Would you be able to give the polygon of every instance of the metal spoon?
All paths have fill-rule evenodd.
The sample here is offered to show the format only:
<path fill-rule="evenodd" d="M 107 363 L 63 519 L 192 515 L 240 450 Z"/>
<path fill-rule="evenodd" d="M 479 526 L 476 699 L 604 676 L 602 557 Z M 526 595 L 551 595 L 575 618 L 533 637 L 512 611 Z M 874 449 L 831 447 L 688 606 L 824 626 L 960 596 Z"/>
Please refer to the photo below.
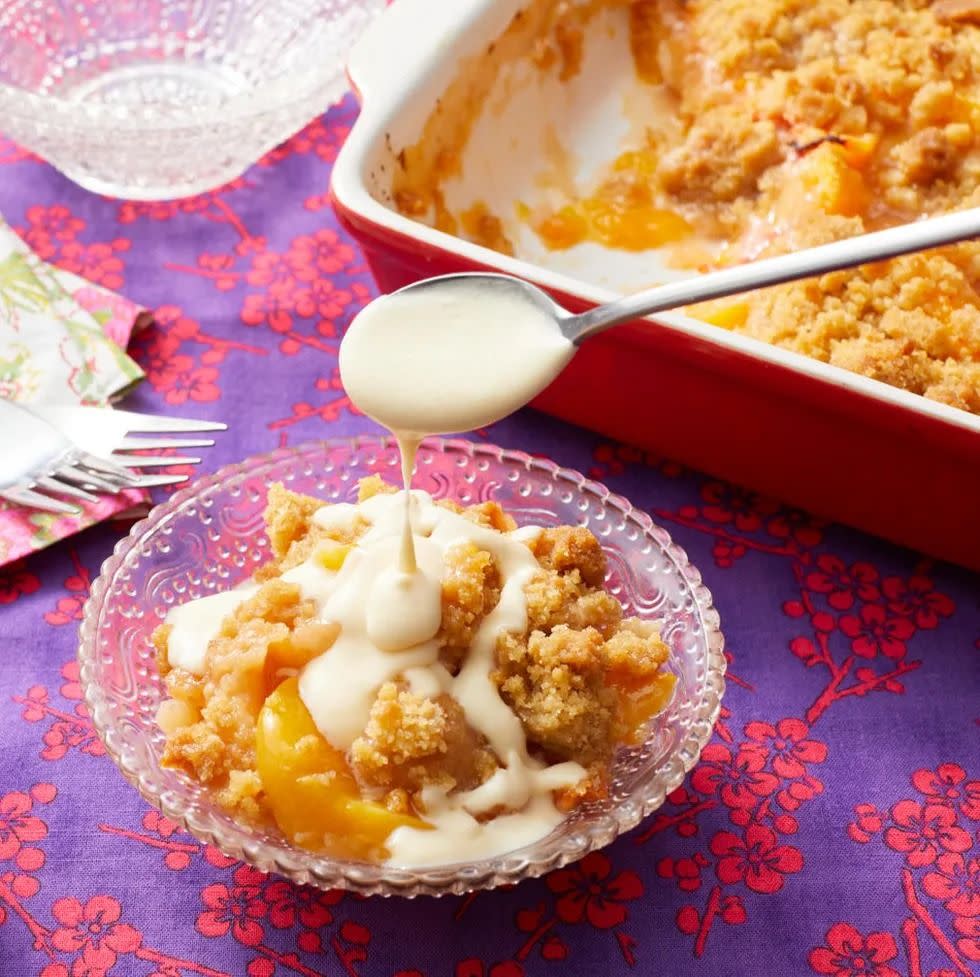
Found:
<path fill-rule="evenodd" d="M 521 296 L 554 317 L 564 335 L 575 345 L 613 326 L 644 316 L 693 304 L 886 259 L 980 236 L 980 207 L 895 227 L 788 254 L 744 264 L 652 288 L 576 315 L 557 304 L 538 287 L 512 276 L 487 273 L 463 273 L 427 279 L 405 287 L 400 292 L 434 288 L 451 288 L 454 281 L 508 290 Z"/>

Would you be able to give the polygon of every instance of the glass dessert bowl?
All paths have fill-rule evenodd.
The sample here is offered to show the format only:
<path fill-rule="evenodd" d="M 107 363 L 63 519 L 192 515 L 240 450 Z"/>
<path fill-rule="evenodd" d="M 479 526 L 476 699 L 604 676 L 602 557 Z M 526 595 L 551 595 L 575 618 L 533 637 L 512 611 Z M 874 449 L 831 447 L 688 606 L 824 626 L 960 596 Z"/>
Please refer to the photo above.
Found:
<path fill-rule="evenodd" d="M 413 868 L 323 855 L 291 845 L 277 830 L 236 821 L 216 801 L 215 795 L 188 776 L 164 765 L 165 735 L 157 724 L 157 712 L 166 695 L 150 636 L 173 606 L 236 586 L 270 558 L 270 548 L 262 530 L 267 491 L 271 483 L 330 502 L 353 501 L 359 478 L 374 474 L 397 482 L 399 459 L 394 443 L 383 439 L 319 443 L 256 458 L 218 472 L 160 506 L 119 545 L 93 588 L 81 632 L 80 658 L 86 701 L 110 755 L 146 799 L 199 838 L 264 870 L 278 872 L 298 882 L 384 894 L 444 894 L 511 883 L 554 869 L 612 841 L 658 807 L 696 761 L 717 716 L 723 684 L 722 638 L 710 596 L 684 554 L 647 516 L 580 475 L 523 454 L 467 442 L 429 440 L 421 447 L 414 487 L 465 506 L 494 499 L 523 526 L 586 526 L 600 541 L 607 558 L 606 589 L 618 599 L 627 615 L 656 623 L 670 651 L 667 667 L 677 680 L 671 704 L 649 723 L 643 743 L 618 751 L 610 768 L 607 796 L 581 804 L 542 839 L 505 854 L 456 863 Z"/>
<path fill-rule="evenodd" d="M 350 46 L 384 5 L 381 0 L 314 0 L 305 4 L 278 0 L 163 0 L 151 4 L 107 0 L 0 0 L 0 130 L 90 191 L 133 200 L 171 199 L 208 191 L 230 181 L 341 98 L 348 87 L 343 67 Z"/>

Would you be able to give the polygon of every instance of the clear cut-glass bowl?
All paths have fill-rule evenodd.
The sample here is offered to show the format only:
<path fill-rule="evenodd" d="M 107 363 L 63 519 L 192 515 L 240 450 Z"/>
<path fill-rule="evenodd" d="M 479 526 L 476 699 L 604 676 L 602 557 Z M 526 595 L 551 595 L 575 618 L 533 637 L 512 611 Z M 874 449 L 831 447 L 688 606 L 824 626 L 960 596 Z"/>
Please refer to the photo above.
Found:
<path fill-rule="evenodd" d="M 615 762 L 609 799 L 579 809 L 540 842 L 495 858 L 433 868 L 409 869 L 323 857 L 290 845 L 278 833 L 241 826 L 216 807 L 206 790 L 182 774 L 160 766 L 164 737 L 154 720 L 163 690 L 148 637 L 172 605 L 237 585 L 270 555 L 262 517 L 268 486 L 273 482 L 332 501 L 351 501 L 359 478 L 377 472 L 396 484 L 400 475 L 397 448 L 389 439 L 321 442 L 257 457 L 224 469 L 177 494 L 134 527 L 104 565 L 86 606 L 80 636 L 81 682 L 95 726 L 122 773 L 148 801 L 200 839 L 261 869 L 324 888 L 342 887 L 368 894 L 405 895 L 457 893 L 511 883 L 547 872 L 607 844 L 658 808 L 697 760 L 717 717 L 724 685 L 723 641 L 711 596 L 683 551 L 643 512 L 582 475 L 519 452 L 460 441 L 426 440 L 419 453 L 415 486 L 465 504 L 494 498 L 522 524 L 586 525 L 597 535 L 608 556 L 608 585 L 630 614 L 660 621 L 678 683 L 670 707 L 652 722 L 643 746 L 621 751 Z"/>
<path fill-rule="evenodd" d="M 244 169 L 326 109 L 346 90 L 344 64 L 350 47 L 385 0 L 10 0 L 0 0 L 0 129 L 89 190 L 114 196 L 148 200 L 181 197 L 212 189 L 239 175 Z"/>

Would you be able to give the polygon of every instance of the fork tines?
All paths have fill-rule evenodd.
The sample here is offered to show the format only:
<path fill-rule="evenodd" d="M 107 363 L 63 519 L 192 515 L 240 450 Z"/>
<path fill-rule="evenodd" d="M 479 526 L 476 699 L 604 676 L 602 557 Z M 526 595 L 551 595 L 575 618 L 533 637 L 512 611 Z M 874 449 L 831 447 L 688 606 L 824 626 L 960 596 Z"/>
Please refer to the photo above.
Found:
<path fill-rule="evenodd" d="M 130 434 L 145 433 L 166 433 L 223 431 L 227 430 L 227 425 L 220 422 L 205 421 L 193 419 L 140 414 L 116 409 L 112 412 L 114 417 L 127 423 L 126 433 Z"/>
<path fill-rule="evenodd" d="M 0 408 L 5 408 L 11 429 L 29 431 L 51 451 L 29 454 L 29 465 L 22 471 L 5 472 L 0 464 L 0 476 L 11 475 L 5 483 L 0 477 L 0 497 L 18 505 L 63 514 L 80 514 L 79 502 L 97 503 L 99 494 L 115 494 L 124 490 L 176 484 L 187 480 L 186 474 L 147 474 L 134 470 L 199 463 L 200 457 L 165 452 L 214 446 L 214 439 L 198 435 L 227 430 L 227 424 L 186 418 L 164 417 L 101 407 L 58 405 L 16 405 L 0 400 Z"/>
<path fill-rule="evenodd" d="M 61 457 L 47 474 L 36 477 L 30 482 L 15 483 L 0 491 L 0 497 L 13 503 L 58 514 L 78 515 L 82 511 L 77 505 L 51 497 L 50 493 L 90 502 L 97 502 L 99 497 L 92 492 L 117 493 L 123 489 L 136 487 L 140 481 L 139 477 L 114 463 L 80 451 L 75 451 Z"/>
<path fill-rule="evenodd" d="M 184 464 L 198 464 L 201 459 L 195 456 L 139 455 L 128 455 L 119 452 L 199 448 L 214 446 L 214 440 L 207 438 L 172 438 L 135 436 L 142 434 L 157 434 L 215 432 L 227 430 L 227 424 L 192 419 L 143 415 L 122 411 L 115 411 L 115 415 L 126 423 L 126 436 L 120 439 L 113 455 L 113 460 L 127 468 L 139 467 L 145 468 Z M 168 484 L 155 480 L 153 484 Z"/>

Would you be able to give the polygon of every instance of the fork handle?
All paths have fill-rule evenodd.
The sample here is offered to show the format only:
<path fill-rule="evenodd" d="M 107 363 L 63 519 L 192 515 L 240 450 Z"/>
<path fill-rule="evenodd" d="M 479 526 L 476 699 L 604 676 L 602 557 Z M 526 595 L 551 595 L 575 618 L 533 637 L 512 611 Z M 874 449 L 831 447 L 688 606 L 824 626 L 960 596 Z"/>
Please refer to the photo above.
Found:
<path fill-rule="evenodd" d="M 54 465 L 68 446 L 55 428 L 23 407 L 5 398 L 0 398 L 0 431 L 6 435 L 0 465 L 0 488 L 4 489 L 16 484 L 28 473 L 42 474 Z"/>

